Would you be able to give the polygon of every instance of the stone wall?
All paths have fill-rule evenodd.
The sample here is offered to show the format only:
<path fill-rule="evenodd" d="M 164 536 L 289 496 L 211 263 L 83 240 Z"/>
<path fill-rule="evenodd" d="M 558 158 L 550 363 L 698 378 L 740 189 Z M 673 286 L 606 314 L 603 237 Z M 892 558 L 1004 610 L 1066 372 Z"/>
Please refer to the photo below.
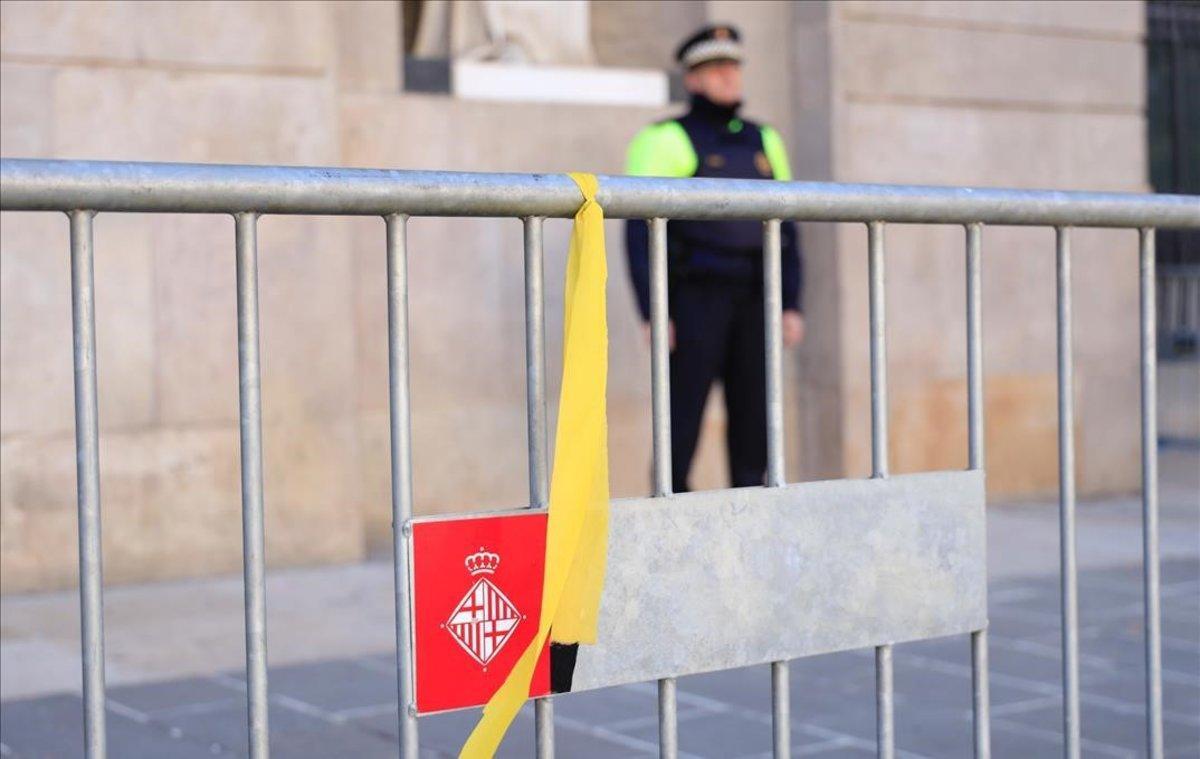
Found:
<path fill-rule="evenodd" d="M 1143 8 L 1139 2 L 854 2 L 803 6 L 797 14 L 797 90 L 811 89 L 795 111 L 801 165 L 811 159 L 822 177 L 838 181 L 1146 192 Z M 1054 233 L 1047 229 L 987 228 L 983 238 L 985 399 L 989 492 L 1008 497 L 1052 494 L 1057 485 Z M 886 231 L 891 455 L 894 472 L 964 467 L 966 463 L 964 231 L 945 227 L 893 226 Z M 1136 232 L 1080 230 L 1074 234 L 1077 443 L 1081 493 L 1130 491 L 1139 479 Z M 833 323 L 801 358 L 805 405 L 824 409 L 807 415 L 805 443 L 819 446 L 806 460 L 818 474 L 864 475 L 870 471 L 866 237 L 863 227 L 825 225 L 811 231 L 820 246 L 810 258 L 823 281 L 836 281 L 836 287 L 817 290 L 813 318 Z"/>
<path fill-rule="evenodd" d="M 11 156 L 511 171 L 621 171 L 625 142 L 660 110 L 472 101 L 402 92 L 399 6 L 393 2 L 64 3 L 7 1 L 0 6 L 0 153 Z M 910 3 L 824 5 L 721 1 L 680 3 L 632 13 L 639 29 L 671 29 L 672 43 L 637 47 L 608 12 L 596 24 L 608 55 L 658 61 L 699 18 L 738 22 L 754 54 L 747 66 L 748 113 L 781 127 L 801 178 L 1143 190 L 1140 5 L 1094 3 L 1069 14 L 1052 4 Z M 114 582 L 236 571 L 241 561 L 233 224 L 228 217 L 101 215 L 95 221 L 105 579 Z M 390 541 L 383 225 L 379 219 L 265 217 L 260 223 L 264 430 L 268 557 L 272 566 L 357 560 Z M 517 220 L 413 220 L 410 225 L 415 508 L 421 513 L 521 505 L 526 498 L 521 232 Z M 5 213 L 0 222 L 0 589 L 7 592 L 69 586 L 76 572 L 71 353 L 66 219 L 58 215 Z M 889 231 L 889 302 L 895 470 L 961 466 L 965 448 L 961 231 L 905 227 Z M 985 314 L 991 488 L 1000 494 L 1046 492 L 1053 489 L 1053 246 L 1049 231 L 986 231 Z M 865 245 L 861 230 L 814 224 L 807 230 L 810 340 L 787 364 L 789 478 L 862 475 L 867 467 Z M 1133 235 L 1080 233 L 1076 246 L 1081 489 L 1092 492 L 1128 489 L 1136 480 L 1136 293 Z M 649 356 L 638 331 L 616 223 L 610 223 L 611 444 L 614 496 L 642 495 L 649 485 Z M 546 231 L 550 398 L 557 398 L 563 261 L 569 224 L 551 220 Z M 701 446 L 697 485 L 716 488 L 725 482 L 720 412 L 710 415 Z"/>
<path fill-rule="evenodd" d="M 3 156 L 484 170 L 621 172 L 625 143 L 640 125 L 662 114 L 646 109 L 472 102 L 401 91 L 399 4 L 391 2 L 196 3 L 4 3 L 0 29 Z M 241 564 L 236 341 L 232 220 L 224 217 L 104 215 L 95 224 L 102 482 L 106 580 L 113 582 L 235 571 Z M 269 561 L 272 566 L 355 560 L 388 543 L 390 532 L 383 225 L 378 219 L 264 217 L 260 223 L 265 475 Z M 526 501 L 521 231 L 517 220 L 412 220 L 410 245 L 416 508 L 419 513 L 523 505 Z M 68 586 L 76 573 L 70 313 L 66 221 L 58 215 L 5 213 L 3 217 L 0 428 L 2 579 L 4 592 Z M 619 224 L 610 223 L 612 372 L 610 383 L 614 494 L 643 494 L 649 487 L 649 367 L 626 284 Z M 563 267 L 569 223 L 552 219 L 546 231 L 550 392 L 556 399 Z"/>

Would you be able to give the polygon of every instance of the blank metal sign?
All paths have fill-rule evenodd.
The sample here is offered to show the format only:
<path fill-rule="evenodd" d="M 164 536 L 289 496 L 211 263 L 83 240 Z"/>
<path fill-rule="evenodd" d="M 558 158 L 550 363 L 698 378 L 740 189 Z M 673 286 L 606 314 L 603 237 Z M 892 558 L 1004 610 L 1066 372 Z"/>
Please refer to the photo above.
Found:
<path fill-rule="evenodd" d="M 987 626 L 983 473 L 976 470 L 895 476 L 885 479 L 814 482 L 775 488 L 746 488 L 613 502 L 607 576 L 601 606 L 597 645 L 580 647 L 572 691 L 750 665 L 881 644 L 970 632 Z"/>

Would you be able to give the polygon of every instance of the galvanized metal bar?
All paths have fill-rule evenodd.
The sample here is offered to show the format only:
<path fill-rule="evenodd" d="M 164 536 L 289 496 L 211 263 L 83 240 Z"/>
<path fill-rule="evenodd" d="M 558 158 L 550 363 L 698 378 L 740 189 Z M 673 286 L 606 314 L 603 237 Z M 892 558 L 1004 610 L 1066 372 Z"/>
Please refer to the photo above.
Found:
<path fill-rule="evenodd" d="M 868 223 L 869 317 L 871 388 L 871 406 L 872 478 L 887 478 L 889 469 L 888 456 L 885 274 L 884 253 L 884 224 L 878 220 Z M 884 759 L 894 758 L 894 705 L 892 667 L 892 645 L 886 644 L 876 648 L 877 755 Z"/>
<path fill-rule="evenodd" d="M 983 393 L 982 317 L 981 248 L 982 224 L 966 225 L 966 297 L 968 400 L 968 463 L 970 469 L 983 469 L 985 456 Z"/>
<path fill-rule="evenodd" d="M 70 238 L 77 490 L 81 623 L 82 682 L 84 705 L 84 747 L 86 757 L 100 759 L 106 755 L 106 705 L 103 618 L 103 588 L 99 459 L 93 232 L 94 211 L 76 210 L 69 213 Z"/>
<path fill-rule="evenodd" d="M 1157 363 L 1155 229 L 1143 228 L 1139 232 L 1141 408 L 1144 603 L 1147 724 L 1147 754 L 1152 759 L 1161 759 L 1164 750 L 1163 745 L 1161 636 L 1159 544 L 1156 375 Z"/>
<path fill-rule="evenodd" d="M 1064 709 L 1064 748 L 1067 759 L 1078 759 L 1080 752 L 1079 666 L 1078 641 L 1078 603 L 1075 522 L 1075 480 L 1072 334 L 1070 227 L 1057 227 L 1056 233 L 1057 344 L 1058 348 L 1059 477 L 1060 485 L 1060 537 Z"/>
<path fill-rule="evenodd" d="M 666 218 L 654 218 L 649 220 L 652 394 L 653 489 L 656 496 L 670 495 L 673 489 L 672 480 L 669 357 L 669 323 Z"/>
<path fill-rule="evenodd" d="M 771 488 L 785 485 L 785 468 L 783 432 L 782 328 L 781 222 L 778 218 L 764 221 L 763 265 L 764 279 L 763 307 L 764 311 L 767 441 L 767 462 L 766 485 Z M 790 716 L 787 661 L 775 661 L 771 665 L 773 720 L 773 749 L 776 759 L 790 757 Z"/>
<path fill-rule="evenodd" d="M 548 507 L 549 478 L 548 473 L 545 366 L 544 261 L 543 248 L 543 218 L 534 216 L 523 218 L 525 302 L 528 467 L 530 508 L 539 509 Z M 534 700 L 536 756 L 540 759 L 549 759 L 554 756 L 553 702 L 549 697 Z"/>
<path fill-rule="evenodd" d="M 780 219 L 772 219 L 764 222 L 764 294 L 763 301 L 764 311 L 767 441 L 767 485 L 774 487 L 783 485 L 785 481 L 785 467 L 783 445 L 782 327 L 781 224 Z"/>
<path fill-rule="evenodd" d="M 677 708 L 676 679 L 672 677 L 658 680 L 659 737 L 660 755 L 661 759 L 676 759 L 678 755 Z"/>
<path fill-rule="evenodd" d="M 554 721 L 553 700 L 549 697 L 534 699 L 535 725 L 535 755 L 540 758 L 546 759 L 554 756 L 555 749 L 554 736 Z"/>
<path fill-rule="evenodd" d="M 872 477 L 881 478 L 888 476 L 888 434 L 887 401 L 886 339 L 884 238 L 884 226 L 882 222 L 875 221 L 868 224 L 869 312 L 869 331 L 871 386 L 870 394 L 871 410 Z"/>
<path fill-rule="evenodd" d="M 578 210 L 578 187 L 564 174 L 499 174 L 299 167 L 5 159 L 0 160 L 0 210 L 70 210 L 233 213 L 250 209 L 276 214 L 386 215 L 402 207 L 409 215 L 518 217 L 529 215 L 569 218 Z M 989 189 L 715 179 L 601 176 L 598 198 L 608 218 L 770 219 L 797 218 L 816 221 L 987 224 L 1200 228 L 1200 206 L 1194 196 Z"/>
<path fill-rule="evenodd" d="M 888 472 L 885 281 L 884 264 L 884 223 L 872 220 L 868 225 L 869 311 L 869 334 L 870 338 L 872 478 L 887 478 Z M 892 648 L 889 643 L 876 648 L 877 753 L 881 757 L 889 759 L 894 756 L 894 702 L 892 684 Z"/>
<path fill-rule="evenodd" d="M 983 399 L 981 245 L 982 225 L 975 223 L 966 226 L 966 271 L 968 398 L 968 449 L 969 469 L 983 471 L 985 459 Z M 990 698 L 988 660 L 988 638 L 986 628 L 972 632 L 971 642 L 974 748 L 976 759 L 990 759 Z"/>
<path fill-rule="evenodd" d="M 667 251 L 667 219 L 659 217 L 649 219 L 650 286 L 651 306 L 652 421 L 653 465 L 653 489 L 655 497 L 669 496 L 673 492 L 670 419 L 669 330 Z M 660 755 L 674 759 L 677 753 L 676 681 L 671 677 L 658 680 L 658 696 Z"/>
<path fill-rule="evenodd" d="M 877 756 L 883 759 L 895 759 L 894 734 L 894 718 L 893 646 L 889 645 L 876 647 L 876 690 L 877 710 L 876 714 L 877 730 Z"/>
<path fill-rule="evenodd" d="M 531 508 L 545 508 L 548 504 L 549 481 L 548 470 L 545 338 L 543 223 L 542 217 L 527 217 L 523 220 L 524 228 L 525 319 L 527 420 L 529 499 Z"/>
<path fill-rule="evenodd" d="M 988 632 L 986 628 L 972 632 L 971 637 L 972 682 L 973 706 L 973 733 L 976 759 L 987 759 L 991 756 L 989 671 L 988 652 Z"/>
<path fill-rule="evenodd" d="M 257 247 L 257 213 L 245 212 L 235 215 L 240 417 L 241 485 L 243 525 L 243 545 L 249 746 L 251 758 L 264 759 L 269 755 L 265 583 L 264 512 L 262 455 L 260 334 Z"/>
<path fill-rule="evenodd" d="M 777 759 L 788 759 L 791 755 L 790 732 L 790 711 L 789 666 L 787 661 L 776 661 L 771 664 L 772 699 L 773 717 L 772 721 L 773 729 L 773 756 Z"/>
<path fill-rule="evenodd" d="M 413 509 L 408 331 L 407 216 L 397 213 L 385 215 L 386 229 L 390 433 L 394 584 L 395 601 L 400 759 L 416 759 L 419 751 L 418 730 L 414 692 L 414 670 L 412 622 L 409 594 L 409 574 L 411 566 L 411 521 Z"/>

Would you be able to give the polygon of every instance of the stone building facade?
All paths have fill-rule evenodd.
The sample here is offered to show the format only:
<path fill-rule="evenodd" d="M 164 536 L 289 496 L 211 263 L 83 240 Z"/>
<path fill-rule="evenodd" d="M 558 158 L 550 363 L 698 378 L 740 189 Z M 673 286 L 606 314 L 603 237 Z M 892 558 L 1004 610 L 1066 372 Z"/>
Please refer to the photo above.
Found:
<path fill-rule="evenodd" d="M 0 151 L 5 156 L 535 172 L 621 172 L 625 144 L 639 126 L 679 107 L 471 99 L 405 87 L 403 7 L 399 2 L 5 2 L 0 3 Z M 699 2 L 677 3 L 593 2 L 592 33 L 600 65 L 665 70 L 675 40 L 708 18 L 740 24 L 753 55 L 746 67 L 749 115 L 775 124 L 788 141 L 797 175 L 808 180 L 1146 191 L 1143 10 L 1141 2 Z M 227 217 L 100 215 L 95 228 L 105 579 L 119 582 L 237 571 L 241 562 L 233 224 Z M 383 227 L 379 219 L 265 217 L 260 223 L 267 554 L 272 566 L 353 561 L 388 545 L 390 530 Z M 519 221 L 415 219 L 410 228 L 415 495 L 418 513 L 521 505 L 526 497 L 522 275 Z M 67 220 L 57 215 L 5 213 L 0 245 L 0 590 L 14 592 L 69 586 L 77 572 Z M 984 232 L 984 314 L 989 491 L 997 498 L 1044 496 L 1056 488 L 1054 260 L 1052 230 L 996 228 Z M 893 470 L 910 471 L 965 466 L 966 416 L 963 230 L 914 226 L 889 228 L 887 268 Z M 865 230 L 852 225 L 806 224 L 809 339 L 786 359 L 789 480 L 864 475 L 870 470 Z M 1136 234 L 1080 230 L 1076 238 L 1077 441 L 1081 493 L 1124 493 L 1139 481 Z M 644 494 L 649 480 L 649 356 L 638 332 L 616 223 L 610 225 L 611 445 L 614 496 Z M 548 335 L 558 335 L 567 222 L 547 222 Z M 715 405 L 701 447 L 699 485 L 723 484 L 722 419 Z M 558 373 L 558 343 L 551 339 L 549 377 Z"/>

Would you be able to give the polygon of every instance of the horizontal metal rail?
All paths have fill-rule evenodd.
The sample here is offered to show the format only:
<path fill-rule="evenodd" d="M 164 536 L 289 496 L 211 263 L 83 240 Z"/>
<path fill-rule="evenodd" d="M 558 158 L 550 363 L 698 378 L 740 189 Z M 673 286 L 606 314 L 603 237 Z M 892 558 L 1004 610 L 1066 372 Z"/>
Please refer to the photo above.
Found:
<path fill-rule="evenodd" d="M 501 174 L 202 164 L 0 159 L 0 209 L 38 211 L 87 209 L 91 211 L 348 215 L 386 215 L 398 212 L 419 216 L 570 217 L 579 208 L 579 188 L 564 174 Z M 1094 227 L 1159 227 L 1200 228 L 1200 198 L 1189 196 L 737 180 L 644 178 L 601 175 L 598 200 L 610 218 L 767 219 L 773 218 L 824 221 L 1028 225 Z"/>

